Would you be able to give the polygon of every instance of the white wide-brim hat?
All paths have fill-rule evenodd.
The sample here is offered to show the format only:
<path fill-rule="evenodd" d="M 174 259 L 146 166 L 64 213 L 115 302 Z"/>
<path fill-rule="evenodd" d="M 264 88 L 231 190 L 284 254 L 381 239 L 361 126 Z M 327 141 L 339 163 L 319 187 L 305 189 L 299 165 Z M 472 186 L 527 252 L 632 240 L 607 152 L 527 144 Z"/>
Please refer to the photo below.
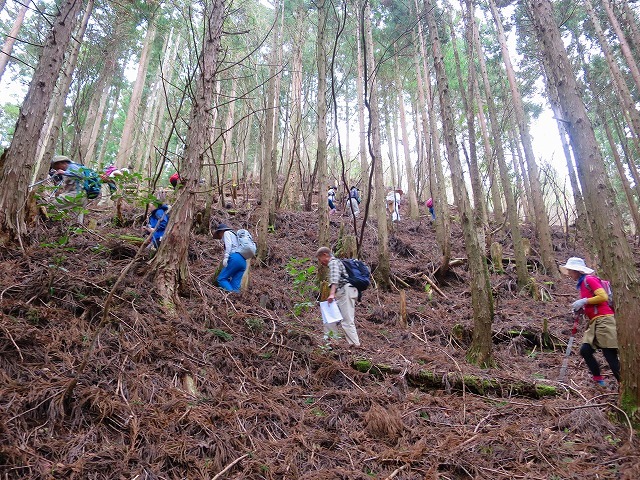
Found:
<path fill-rule="evenodd" d="M 569 270 L 572 270 L 580 272 L 584 274 L 590 274 L 594 272 L 594 270 L 587 267 L 583 259 L 578 257 L 572 257 L 567 260 L 565 265 L 558 266 L 560 270 L 563 274 L 567 275 Z"/>

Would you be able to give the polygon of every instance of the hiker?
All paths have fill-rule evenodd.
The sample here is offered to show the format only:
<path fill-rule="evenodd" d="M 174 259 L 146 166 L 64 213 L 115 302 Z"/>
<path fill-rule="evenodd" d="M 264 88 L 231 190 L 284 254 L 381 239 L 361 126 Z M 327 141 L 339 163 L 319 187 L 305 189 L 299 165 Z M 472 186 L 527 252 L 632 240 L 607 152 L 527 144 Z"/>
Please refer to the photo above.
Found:
<path fill-rule="evenodd" d="M 388 212 L 391 214 L 391 218 L 392 222 L 399 222 L 400 218 L 399 205 L 400 205 L 402 190 L 395 190 L 390 187 L 388 193 L 386 197 L 387 207 Z"/>
<path fill-rule="evenodd" d="M 84 210 L 88 202 L 87 196 L 83 186 L 84 170 L 91 170 L 83 166 L 72 162 L 69 157 L 62 155 L 55 155 L 51 161 L 49 176 L 59 184 L 54 193 L 54 197 L 51 202 L 58 210 L 69 210 L 76 209 L 80 211 L 76 214 L 78 223 L 82 224 L 84 217 Z"/>
<path fill-rule="evenodd" d="M 123 175 L 124 171 L 128 171 L 128 169 L 118 169 L 114 164 L 110 164 L 105 169 L 101 176 L 102 184 L 101 197 L 98 203 L 98 206 L 111 206 L 113 202 L 110 197 L 112 196 L 117 189 L 117 185 L 115 181 L 115 177 Z"/>
<path fill-rule="evenodd" d="M 358 204 L 362 203 L 361 202 L 360 192 L 358 188 L 355 186 L 351 186 L 350 190 L 349 195 L 351 198 L 355 198 Z"/>
<path fill-rule="evenodd" d="M 429 198 L 426 203 L 426 205 L 431 215 L 433 221 L 436 218 L 434 209 L 433 204 L 433 199 L 431 198 Z"/>
<path fill-rule="evenodd" d="M 577 282 L 577 288 L 580 294 L 580 299 L 573 302 L 572 307 L 575 312 L 583 311 L 589 320 L 589 325 L 583 336 L 580 352 L 592 375 L 594 382 L 601 386 L 606 386 L 598 361 L 594 357 L 595 350 L 600 348 L 615 378 L 620 382 L 620 366 L 618 356 L 618 349 L 616 323 L 613 310 L 608 301 L 608 295 L 600 279 L 593 274 L 594 270 L 587 267 L 584 260 L 578 257 L 572 257 L 567 260 L 566 264 L 559 267 L 562 273 L 568 276 Z"/>
<path fill-rule="evenodd" d="M 212 238 L 223 240 L 225 251 L 222 263 L 223 268 L 220 272 L 217 278 L 218 286 L 228 291 L 239 293 L 242 279 L 247 267 L 247 262 L 243 255 L 235 251 L 239 246 L 238 238 L 235 232 L 224 223 L 220 223 L 214 233 Z"/>
<path fill-rule="evenodd" d="M 164 203 L 164 195 L 158 195 L 158 200 L 156 204 L 156 208 L 150 213 L 147 225 L 142 227 L 146 235 L 151 235 L 149 246 L 149 248 L 158 249 L 165 232 L 170 216 L 169 215 L 170 206 Z"/>
<path fill-rule="evenodd" d="M 358 217 L 360 212 L 359 205 L 361 201 L 359 191 L 355 186 L 350 187 L 349 197 L 346 203 L 346 212 L 351 216 Z"/>
<path fill-rule="evenodd" d="M 328 205 L 330 209 L 329 213 L 333 215 L 336 211 L 335 205 L 336 193 L 336 187 L 332 186 L 328 186 Z"/>
<path fill-rule="evenodd" d="M 340 324 L 345 333 L 348 345 L 358 348 L 361 346 L 355 325 L 355 304 L 358 297 L 358 290 L 348 282 L 348 278 L 346 268 L 342 261 L 333 256 L 331 250 L 327 247 L 322 247 L 317 250 L 316 256 L 320 264 L 329 268 L 328 281 L 330 288 L 330 293 L 326 300 L 330 303 L 336 301 L 342 317 Z M 325 339 L 338 334 L 337 323 L 327 323 L 322 325 L 324 326 L 324 333 Z"/>
<path fill-rule="evenodd" d="M 181 182 L 180 174 L 179 176 L 178 172 L 176 172 L 170 176 L 169 181 L 172 186 L 175 189 L 173 190 L 177 189 L 178 183 L 180 180 Z"/>

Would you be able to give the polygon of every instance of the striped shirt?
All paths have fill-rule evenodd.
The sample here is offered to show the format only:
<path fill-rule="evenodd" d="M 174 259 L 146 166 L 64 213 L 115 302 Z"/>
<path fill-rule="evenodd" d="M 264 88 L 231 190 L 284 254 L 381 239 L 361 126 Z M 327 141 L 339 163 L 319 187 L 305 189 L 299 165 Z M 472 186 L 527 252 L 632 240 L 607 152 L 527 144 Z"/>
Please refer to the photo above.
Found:
<path fill-rule="evenodd" d="M 336 284 L 338 289 L 342 287 L 348 283 L 347 278 L 348 278 L 346 269 L 342 261 L 337 258 L 332 256 L 328 264 L 329 272 L 328 277 L 328 281 L 329 285 Z"/>

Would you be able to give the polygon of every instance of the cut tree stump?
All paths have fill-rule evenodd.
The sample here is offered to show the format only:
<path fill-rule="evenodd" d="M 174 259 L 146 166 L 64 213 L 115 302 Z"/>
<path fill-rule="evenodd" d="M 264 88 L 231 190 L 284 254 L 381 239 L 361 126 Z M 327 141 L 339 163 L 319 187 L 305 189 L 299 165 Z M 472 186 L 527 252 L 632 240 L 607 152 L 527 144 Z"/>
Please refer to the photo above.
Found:
<path fill-rule="evenodd" d="M 547 384 L 517 380 L 510 380 L 484 377 L 468 374 L 461 374 L 457 372 L 438 372 L 422 369 L 416 372 L 405 372 L 404 368 L 382 364 L 375 364 L 371 361 L 366 359 L 357 359 L 352 362 L 353 368 L 363 373 L 367 373 L 379 378 L 394 375 L 402 375 L 406 381 L 408 386 L 422 390 L 449 389 L 460 391 L 464 390 L 481 395 L 493 395 L 508 398 L 514 396 L 519 396 L 537 399 L 545 397 L 556 396 L 563 393 L 553 386 Z"/>

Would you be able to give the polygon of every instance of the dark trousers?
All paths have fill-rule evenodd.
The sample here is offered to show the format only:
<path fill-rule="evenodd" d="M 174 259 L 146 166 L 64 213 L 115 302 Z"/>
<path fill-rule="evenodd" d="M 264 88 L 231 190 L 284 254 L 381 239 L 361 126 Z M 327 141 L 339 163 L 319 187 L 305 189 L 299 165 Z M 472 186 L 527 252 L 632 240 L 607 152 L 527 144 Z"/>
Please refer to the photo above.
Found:
<path fill-rule="evenodd" d="M 598 362 L 594 356 L 595 350 L 589 343 L 583 343 L 580 349 L 580 353 L 593 376 L 600 376 L 600 367 Z M 605 359 L 609 365 L 615 378 L 620 382 L 620 365 L 618 357 L 618 349 L 614 348 L 603 348 L 602 352 Z"/>

